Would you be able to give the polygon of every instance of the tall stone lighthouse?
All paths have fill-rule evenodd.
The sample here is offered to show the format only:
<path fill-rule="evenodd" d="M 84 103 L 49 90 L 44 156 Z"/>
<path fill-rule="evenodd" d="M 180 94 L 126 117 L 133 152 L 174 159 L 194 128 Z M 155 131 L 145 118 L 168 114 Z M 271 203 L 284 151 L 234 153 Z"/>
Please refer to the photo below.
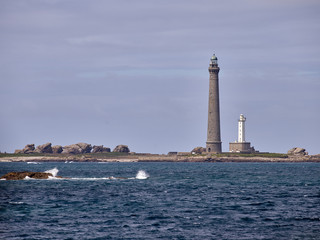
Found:
<path fill-rule="evenodd" d="M 219 96 L 219 80 L 218 75 L 220 69 L 218 65 L 218 60 L 214 53 L 214 55 L 211 58 L 208 70 L 210 75 L 209 82 L 209 90 L 208 123 L 207 134 L 206 151 L 210 152 L 221 153 L 221 146 L 220 123 L 220 119 Z"/>

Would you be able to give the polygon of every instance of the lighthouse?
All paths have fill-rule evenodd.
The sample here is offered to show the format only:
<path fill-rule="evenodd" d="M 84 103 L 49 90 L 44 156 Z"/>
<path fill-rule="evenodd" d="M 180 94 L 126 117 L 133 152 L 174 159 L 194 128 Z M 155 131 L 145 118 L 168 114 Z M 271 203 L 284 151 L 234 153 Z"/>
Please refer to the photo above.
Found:
<path fill-rule="evenodd" d="M 254 147 L 251 147 L 251 143 L 250 142 L 246 142 L 245 137 L 245 125 L 246 117 L 242 114 L 240 114 L 240 116 L 238 120 L 238 137 L 237 141 L 233 142 L 234 143 L 229 143 L 229 151 L 231 152 L 250 153 L 255 152 L 255 151 Z"/>
<path fill-rule="evenodd" d="M 219 96 L 219 79 L 218 75 L 220 69 L 218 65 L 218 59 L 214 53 L 210 60 L 208 71 L 209 71 L 209 92 L 208 115 L 208 122 L 207 135 L 206 150 L 208 153 L 212 152 L 217 153 L 221 153 L 221 147 L 220 124 L 220 119 Z"/>

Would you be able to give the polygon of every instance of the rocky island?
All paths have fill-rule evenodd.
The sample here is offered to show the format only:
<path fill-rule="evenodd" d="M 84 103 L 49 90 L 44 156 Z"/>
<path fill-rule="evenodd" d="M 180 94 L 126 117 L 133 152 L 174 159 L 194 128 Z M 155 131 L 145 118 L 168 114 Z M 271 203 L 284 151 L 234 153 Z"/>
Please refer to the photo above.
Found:
<path fill-rule="evenodd" d="M 264 153 L 260 152 L 248 153 L 234 153 L 228 152 L 216 154 L 214 153 L 207 153 L 205 148 L 201 147 L 197 147 L 189 152 L 170 152 L 167 154 L 160 154 L 140 153 L 130 152 L 128 145 L 118 145 L 111 152 L 111 149 L 102 145 L 97 146 L 86 143 L 80 143 L 69 145 L 63 147 L 59 145 L 52 146 L 50 142 L 36 147 L 34 144 L 28 144 L 22 149 L 16 150 L 14 154 L 0 153 L 0 162 L 68 162 L 72 161 L 77 162 L 320 162 L 320 154 L 316 155 L 309 155 L 304 148 L 295 147 L 289 150 L 286 154 L 280 153 Z"/>

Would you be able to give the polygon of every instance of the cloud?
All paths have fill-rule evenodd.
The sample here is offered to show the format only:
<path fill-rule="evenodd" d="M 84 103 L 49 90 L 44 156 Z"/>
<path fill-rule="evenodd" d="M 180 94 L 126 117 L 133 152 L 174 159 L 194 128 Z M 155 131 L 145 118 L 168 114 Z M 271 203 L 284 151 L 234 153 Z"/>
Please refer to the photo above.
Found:
<path fill-rule="evenodd" d="M 219 58 L 220 72 L 220 86 L 223 151 L 228 151 L 228 142 L 234 140 L 236 121 L 240 112 L 248 116 L 247 137 L 259 150 L 284 152 L 295 145 L 306 147 L 309 152 L 317 153 L 317 135 L 320 117 L 318 112 L 319 94 L 319 15 L 320 4 L 316 1 L 232 1 L 226 2 L 206 0 L 196 1 L 151 1 L 147 0 L 129 1 L 84 1 L 80 0 L 60 1 L 12 1 L 6 0 L 0 2 L 1 55 L 0 60 L 0 105 L 3 114 L 0 123 L 2 127 L 1 151 L 11 151 L 30 142 L 40 143 L 55 140 L 54 144 L 68 144 L 82 140 L 111 146 L 126 142 L 133 151 L 165 153 L 170 150 L 187 151 L 198 145 L 204 145 L 206 140 L 208 75 L 207 69 L 210 56 L 214 51 Z"/>

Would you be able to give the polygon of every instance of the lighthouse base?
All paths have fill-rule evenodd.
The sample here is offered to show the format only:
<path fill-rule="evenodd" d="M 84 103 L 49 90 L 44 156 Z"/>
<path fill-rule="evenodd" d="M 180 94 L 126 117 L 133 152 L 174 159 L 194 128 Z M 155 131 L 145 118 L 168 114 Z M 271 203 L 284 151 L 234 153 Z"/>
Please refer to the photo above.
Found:
<path fill-rule="evenodd" d="M 236 142 L 232 143 L 229 143 L 229 151 L 231 152 L 246 153 L 250 153 L 255 152 L 254 148 L 250 146 L 250 142 Z"/>
<path fill-rule="evenodd" d="M 212 152 L 210 153 L 220 153 L 222 152 L 221 147 L 221 143 L 223 142 L 206 142 L 206 152 L 208 153 Z"/>

